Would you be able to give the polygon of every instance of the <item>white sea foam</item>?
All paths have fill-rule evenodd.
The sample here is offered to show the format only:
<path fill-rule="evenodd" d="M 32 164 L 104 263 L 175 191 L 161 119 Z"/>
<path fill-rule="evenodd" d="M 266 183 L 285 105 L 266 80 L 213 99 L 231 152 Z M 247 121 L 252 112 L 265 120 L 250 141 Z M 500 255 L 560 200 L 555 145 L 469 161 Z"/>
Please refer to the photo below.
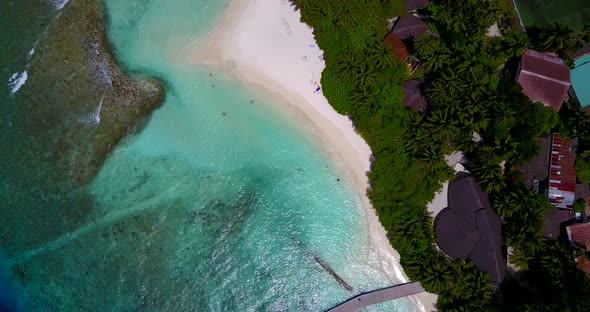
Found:
<path fill-rule="evenodd" d="M 90 113 L 83 117 L 78 120 L 83 124 L 90 125 L 97 125 L 101 122 L 100 113 L 102 108 L 104 97 L 103 95 L 100 100 L 98 106 L 94 112 Z"/>
<path fill-rule="evenodd" d="M 98 106 L 95 112 L 94 120 L 97 125 L 99 124 L 101 119 L 100 118 L 100 113 L 102 108 L 104 97 L 105 96 L 102 96 Z"/>
<path fill-rule="evenodd" d="M 68 0 L 49 0 L 49 2 L 53 5 L 56 10 L 60 10 L 64 8 L 64 6 L 70 1 Z"/>
<path fill-rule="evenodd" d="M 26 70 L 20 73 L 15 73 L 9 78 L 8 82 L 8 86 L 13 94 L 17 92 L 25 83 L 28 77 L 28 74 Z"/>
<path fill-rule="evenodd" d="M 97 74 L 98 74 L 98 79 L 103 83 L 107 84 L 112 87 L 112 79 L 107 67 L 106 63 L 103 65 L 101 65 L 99 70 Z"/>

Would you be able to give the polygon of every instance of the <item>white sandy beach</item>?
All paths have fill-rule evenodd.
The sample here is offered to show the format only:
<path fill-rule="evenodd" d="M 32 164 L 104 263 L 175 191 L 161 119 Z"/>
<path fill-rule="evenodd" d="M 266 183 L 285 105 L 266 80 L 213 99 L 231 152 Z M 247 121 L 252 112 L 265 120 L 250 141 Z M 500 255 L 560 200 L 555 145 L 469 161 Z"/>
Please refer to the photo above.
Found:
<path fill-rule="evenodd" d="M 316 45 L 311 28 L 300 22 L 300 13 L 294 11 L 288 0 L 241 0 L 231 2 L 220 26 L 210 37 L 195 43 L 188 49 L 186 57 L 194 64 L 205 65 L 220 69 L 273 97 L 275 103 L 283 103 L 290 109 L 295 108 L 305 115 L 314 125 L 312 132 L 318 138 L 330 157 L 345 167 L 353 175 L 365 208 L 370 232 L 371 258 L 378 259 L 384 269 L 397 284 L 409 281 L 399 264 L 399 255 L 389 244 L 385 232 L 366 195 L 368 180 L 366 173 L 370 168 L 371 150 L 365 141 L 356 133 L 350 120 L 334 111 L 318 88 L 322 72 L 325 66 L 322 57 L 323 53 Z M 423 293 L 412 298 L 423 311 L 434 311 L 437 297 L 433 294 Z"/>

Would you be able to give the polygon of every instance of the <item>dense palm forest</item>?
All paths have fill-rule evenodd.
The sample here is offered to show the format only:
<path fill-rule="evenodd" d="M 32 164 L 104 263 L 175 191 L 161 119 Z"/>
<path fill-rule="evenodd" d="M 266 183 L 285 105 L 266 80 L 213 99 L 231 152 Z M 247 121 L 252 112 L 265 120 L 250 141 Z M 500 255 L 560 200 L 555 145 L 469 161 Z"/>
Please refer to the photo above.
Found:
<path fill-rule="evenodd" d="M 429 27 L 439 38 L 419 38 L 409 48 L 424 64 L 414 75 L 427 81 L 426 91 L 431 107 L 425 114 L 403 107 L 400 83 L 411 78 L 406 65 L 398 61 L 383 43 L 387 20 L 395 16 L 407 14 L 402 0 L 292 0 L 294 7 L 302 11 L 302 21 L 313 27 L 316 40 L 325 53 L 326 68 L 321 76 L 324 94 L 337 112 L 350 116 L 359 132 L 372 148 L 374 159 L 370 176 L 371 184 L 370 199 L 390 237 L 391 244 L 401 254 L 401 262 L 407 275 L 414 281 L 420 281 L 427 291 L 439 294 L 438 308 L 442 311 L 587 311 L 590 306 L 590 285 L 586 277 L 573 261 L 572 254 L 558 242 L 542 238 L 543 216 L 549 207 L 546 197 L 532 192 L 514 168 L 532 158 L 539 150 L 533 139 L 561 127 L 568 129 L 553 110 L 527 98 L 504 65 L 522 54 L 525 49 L 545 44 L 544 50 L 563 52 L 571 40 L 584 37 L 570 31 L 565 44 L 553 31 L 540 31 L 533 41 L 520 32 L 509 31 L 502 37 L 489 38 L 485 35 L 491 25 L 506 18 L 500 2 L 483 0 L 437 0 L 421 11 Z M 476 270 L 471 263 L 450 261 L 436 249 L 431 217 L 427 211 L 427 205 L 443 182 L 451 178 L 455 172 L 445 162 L 444 156 L 459 151 L 463 151 L 469 160 L 468 168 L 488 193 L 494 207 L 505 223 L 506 244 L 512 249 L 510 259 L 519 272 L 510 275 L 498 290 L 494 291 L 485 274 Z"/>

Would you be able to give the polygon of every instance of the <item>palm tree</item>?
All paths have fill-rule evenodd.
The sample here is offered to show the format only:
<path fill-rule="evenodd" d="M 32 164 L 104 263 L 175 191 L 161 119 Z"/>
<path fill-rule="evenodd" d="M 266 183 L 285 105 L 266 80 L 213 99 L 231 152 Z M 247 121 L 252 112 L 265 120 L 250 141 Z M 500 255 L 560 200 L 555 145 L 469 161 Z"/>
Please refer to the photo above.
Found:
<path fill-rule="evenodd" d="M 516 57 L 521 55 L 526 49 L 530 45 L 528 37 L 524 33 L 509 32 L 504 39 L 502 43 L 503 51 L 508 57 Z"/>
<path fill-rule="evenodd" d="M 579 157 L 587 159 L 590 159 L 590 149 L 588 150 L 586 150 L 581 153 L 580 153 Z"/>
<path fill-rule="evenodd" d="M 324 6 L 318 5 L 320 6 L 312 6 L 307 9 L 302 10 L 306 10 L 307 14 L 303 14 L 302 17 L 307 24 L 317 25 L 328 26 L 331 22 L 329 18 L 328 12 Z"/>
<path fill-rule="evenodd" d="M 461 12 L 457 12 L 453 19 L 451 20 L 449 24 L 449 28 L 455 33 L 465 33 L 470 27 L 470 26 L 466 19 Z"/>
<path fill-rule="evenodd" d="M 377 73 L 373 64 L 368 62 L 364 62 L 359 65 L 361 66 L 356 67 L 354 72 L 356 84 L 361 86 L 370 85 L 374 83 L 377 77 Z"/>
<path fill-rule="evenodd" d="M 432 218 L 429 214 L 426 209 L 419 209 L 410 214 L 403 214 L 399 216 L 400 220 L 396 224 L 394 231 L 395 231 L 397 235 L 415 235 L 419 233 L 425 235 L 431 235 L 431 231 L 425 231 L 422 229 L 432 229 Z"/>
<path fill-rule="evenodd" d="M 443 68 L 447 66 L 450 59 L 450 55 L 448 54 L 442 53 L 438 53 L 433 55 L 424 63 L 433 71 L 436 71 Z"/>
<path fill-rule="evenodd" d="M 497 152 L 498 152 L 495 146 L 486 144 L 482 145 L 480 144 L 479 148 L 475 152 L 473 161 L 476 163 L 481 163 L 487 166 L 495 166 L 501 162 L 501 159 Z"/>
<path fill-rule="evenodd" d="M 426 262 L 423 266 L 423 278 L 420 279 L 421 285 L 431 292 L 438 293 L 448 288 L 450 283 L 453 278 L 454 271 L 448 263 L 446 259 L 441 258 L 437 258 Z"/>
<path fill-rule="evenodd" d="M 305 10 L 310 8 L 316 1 L 312 0 L 290 0 L 292 6 L 294 6 L 295 10 Z"/>
<path fill-rule="evenodd" d="M 476 161 L 470 161 L 468 168 L 470 172 L 474 175 L 487 193 L 494 193 L 502 191 L 506 185 L 504 177 L 500 166 L 493 163 L 489 163 L 485 161 L 478 160 Z"/>
<path fill-rule="evenodd" d="M 512 253 L 509 258 L 510 263 L 515 265 L 522 270 L 529 270 L 529 263 L 536 258 L 536 254 L 533 252 L 528 250 L 528 248 L 523 248 L 526 246 L 517 246 Z M 530 244 L 527 242 L 527 246 Z M 531 244 L 534 242 L 530 242 Z"/>
<path fill-rule="evenodd" d="M 406 125 L 411 128 L 422 128 L 422 124 L 424 120 L 424 115 L 415 111 L 411 111 L 412 113 L 410 114 L 407 122 Z"/>
<path fill-rule="evenodd" d="M 573 31 L 569 28 L 563 24 L 555 23 L 548 28 L 542 29 L 539 35 L 541 41 L 540 46 L 543 50 L 548 51 L 563 51 L 570 47 L 572 43 L 573 35 Z"/>
<path fill-rule="evenodd" d="M 511 196 L 512 203 L 511 210 L 507 219 L 506 232 L 506 236 L 509 242 L 520 245 L 525 241 L 528 249 L 528 241 L 539 236 L 544 224 L 543 218 L 544 214 L 550 206 L 546 197 L 542 195 L 533 194 L 525 185 L 518 185 L 510 189 L 503 192 L 514 192 Z M 494 206 L 500 211 L 504 207 L 495 202 Z M 497 193 L 495 197 L 502 196 Z"/>
<path fill-rule="evenodd" d="M 361 86 L 356 88 L 350 93 L 350 99 L 354 104 L 362 106 L 366 106 L 371 107 L 375 99 L 374 91 L 370 88 L 365 86 Z"/>
<path fill-rule="evenodd" d="M 426 60 L 436 53 L 437 51 L 435 40 L 429 37 L 424 37 L 414 41 L 414 45 L 415 53 L 418 57 L 424 60 Z"/>
<path fill-rule="evenodd" d="M 512 163 L 516 161 L 515 157 L 518 157 L 517 148 L 519 143 L 515 141 L 510 134 L 505 135 L 507 136 L 501 137 L 495 137 L 493 146 L 496 151 L 496 154 L 502 157 L 503 160 L 506 160 Z"/>
<path fill-rule="evenodd" d="M 463 94 L 466 90 L 468 86 L 463 80 L 459 77 L 457 72 L 449 69 L 446 69 L 441 75 L 440 79 L 445 86 L 449 93 L 458 94 Z"/>
<path fill-rule="evenodd" d="M 541 270 L 547 273 L 550 278 L 549 279 L 553 286 L 559 287 L 561 288 L 566 281 L 564 277 L 565 273 L 567 273 L 563 269 L 564 264 L 564 260 L 570 258 L 571 254 L 558 242 L 545 241 L 545 247 L 541 253 L 538 259 L 538 264 Z"/>
<path fill-rule="evenodd" d="M 469 91 L 467 94 L 471 100 L 476 100 L 483 96 L 489 89 L 490 75 L 486 71 L 483 65 L 479 64 L 473 64 L 462 77 L 466 80 L 463 84 L 466 86 L 464 88 Z"/>
<path fill-rule="evenodd" d="M 565 121 L 568 126 L 567 128 L 574 129 L 574 134 L 580 136 L 586 136 L 590 130 L 589 122 L 589 118 L 587 114 L 582 111 L 579 107 L 575 105 L 569 100 L 564 106 L 563 113 L 565 116 Z"/>
<path fill-rule="evenodd" d="M 472 126 L 474 131 L 478 133 L 480 133 L 487 129 L 489 121 L 490 121 L 486 111 L 482 109 L 477 109 L 473 114 L 473 121 L 474 119 Z"/>
<path fill-rule="evenodd" d="M 436 80 L 432 83 L 427 85 L 426 90 L 426 94 L 430 102 L 435 105 L 441 105 L 448 102 L 449 97 L 449 93 L 447 89 L 445 84 L 441 81 Z"/>
<path fill-rule="evenodd" d="M 485 175 L 478 179 L 484 189 L 487 193 L 491 194 L 503 191 L 505 189 L 506 185 L 504 178 L 500 171 L 490 171 L 490 175 Z"/>
<path fill-rule="evenodd" d="M 516 197 L 512 195 L 515 193 L 511 190 L 512 191 L 499 193 L 494 197 L 494 201 L 493 205 L 498 214 L 503 218 L 507 218 L 511 217 L 514 212 L 518 210 L 517 208 L 520 204 L 519 198 L 514 198 Z"/>
<path fill-rule="evenodd" d="M 350 28 L 356 24 L 355 18 L 357 14 L 354 10 L 353 4 L 348 2 L 341 2 L 335 9 L 334 22 L 337 26 L 345 28 Z"/>
<path fill-rule="evenodd" d="M 345 82 L 349 83 L 353 83 L 355 79 L 355 75 L 357 68 L 361 66 L 361 62 L 359 58 L 354 54 L 347 54 L 337 60 L 335 66 L 336 73 L 340 79 L 341 79 Z"/>
<path fill-rule="evenodd" d="M 369 56 L 370 62 L 374 64 L 376 68 L 383 69 L 389 68 L 393 66 L 396 62 L 393 55 L 388 47 L 383 43 L 382 41 L 378 42 L 369 49 Z"/>
<path fill-rule="evenodd" d="M 477 298 L 477 301 L 484 303 L 489 302 L 492 297 L 492 290 L 486 274 L 478 270 L 470 263 L 466 263 L 461 265 L 459 272 L 462 274 L 459 277 L 459 285 L 463 290 L 462 295 L 463 293 L 465 299 L 473 298 L 473 299 Z"/>
<path fill-rule="evenodd" d="M 492 113 L 493 117 L 497 123 L 501 123 L 510 124 L 515 120 L 516 114 L 515 110 L 512 108 L 510 104 L 496 97 L 494 97 L 487 100 L 483 101 Z"/>
<path fill-rule="evenodd" d="M 570 47 L 575 51 L 580 49 L 585 46 L 584 45 L 590 41 L 590 25 L 585 25 L 584 28 L 571 34 Z"/>
<path fill-rule="evenodd" d="M 423 147 L 423 146 L 431 136 L 421 127 L 417 128 L 410 128 L 406 135 L 406 139 L 404 145 L 405 150 L 412 155 L 417 155 Z"/>
<path fill-rule="evenodd" d="M 441 139 L 450 140 L 458 134 L 459 130 L 457 122 L 453 117 L 449 108 L 443 109 L 437 109 L 432 112 L 430 116 L 427 117 L 427 122 L 425 125 L 426 129 L 429 130 L 432 136 Z"/>
<path fill-rule="evenodd" d="M 447 166 L 444 157 L 443 153 L 439 144 L 430 144 L 423 147 L 418 153 L 419 157 L 423 162 L 425 168 L 436 172 L 441 170 Z"/>

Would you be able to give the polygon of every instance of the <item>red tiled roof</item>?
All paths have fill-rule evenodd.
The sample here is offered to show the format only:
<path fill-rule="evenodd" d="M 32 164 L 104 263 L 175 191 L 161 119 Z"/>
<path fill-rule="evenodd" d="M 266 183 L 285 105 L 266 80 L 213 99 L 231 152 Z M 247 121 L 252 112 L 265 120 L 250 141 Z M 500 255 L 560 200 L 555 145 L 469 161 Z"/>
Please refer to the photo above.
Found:
<path fill-rule="evenodd" d="M 386 45 L 392 49 L 393 53 L 400 61 L 405 62 L 405 60 L 411 55 L 408 51 L 406 46 L 398 36 L 392 32 L 391 32 L 385 37 L 384 41 Z"/>
<path fill-rule="evenodd" d="M 576 243 L 582 245 L 586 248 L 586 251 L 590 251 L 590 223 L 586 223 L 584 224 L 578 224 L 567 227 L 568 237 L 571 243 Z"/>
<path fill-rule="evenodd" d="M 550 163 L 549 186 L 548 197 L 552 206 L 560 208 L 572 208 L 575 199 L 576 181 L 576 176 L 574 168 L 575 157 L 575 143 L 560 138 L 558 134 L 554 134 L 552 140 L 551 159 Z"/>
<path fill-rule="evenodd" d="M 584 224 L 578 224 L 566 227 L 566 229 L 570 243 L 576 245 L 580 247 L 584 247 L 587 252 L 590 251 L 590 223 L 586 223 Z M 578 256 L 575 260 L 577 264 L 581 267 L 584 272 L 590 274 L 590 261 L 583 256 Z"/>
<path fill-rule="evenodd" d="M 425 7 L 431 2 L 428 0 L 406 0 L 406 10 L 408 11 L 412 11 L 420 9 Z"/>
<path fill-rule="evenodd" d="M 401 16 L 396 23 L 392 31 L 394 33 L 402 40 L 406 40 L 420 37 L 425 34 L 428 30 L 427 26 L 422 20 L 417 17 L 413 15 L 408 15 L 404 16 Z"/>
<path fill-rule="evenodd" d="M 523 93 L 527 95 L 532 101 L 537 101 L 553 108 L 558 111 L 565 99 L 570 85 L 570 72 L 563 60 L 556 56 L 550 54 L 537 52 L 532 50 L 526 50 L 522 57 L 520 70 L 518 74 L 518 83 L 523 87 Z"/>

